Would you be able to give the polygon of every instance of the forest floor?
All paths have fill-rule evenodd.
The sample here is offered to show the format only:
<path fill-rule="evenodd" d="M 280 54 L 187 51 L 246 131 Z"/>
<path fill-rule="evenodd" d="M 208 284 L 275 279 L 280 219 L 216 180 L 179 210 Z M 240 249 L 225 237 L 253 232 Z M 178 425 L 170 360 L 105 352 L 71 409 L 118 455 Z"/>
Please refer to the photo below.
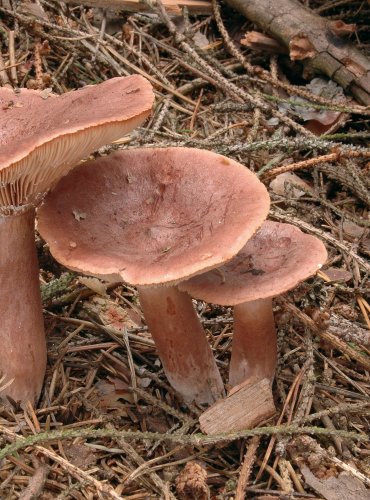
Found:
<path fill-rule="evenodd" d="M 269 219 L 296 225 L 305 232 L 319 237 L 327 247 L 329 259 L 320 272 L 274 303 L 278 333 L 278 365 L 273 391 L 277 414 L 256 429 L 207 437 L 200 433 L 198 418 L 203 410 L 195 405 L 185 405 L 169 386 L 142 317 L 135 287 L 120 284 L 106 288 L 102 284 L 71 273 L 54 261 L 43 241 L 37 237 L 48 346 L 48 365 L 44 388 L 37 409 L 0 406 L 0 498 L 5 499 L 179 498 L 334 499 L 369 499 L 370 473 L 369 403 L 370 387 L 370 308 L 368 302 L 370 262 L 369 196 L 370 150 L 366 148 L 370 135 L 370 109 L 342 92 L 336 84 L 321 81 L 303 73 L 299 62 L 291 62 L 287 56 L 244 46 L 239 40 L 258 28 L 225 6 L 214 3 L 215 15 L 170 18 L 185 41 L 178 44 L 170 33 L 168 19 L 158 11 L 131 14 L 65 4 L 50 0 L 33 2 L 0 1 L 0 79 L 3 84 L 63 92 L 137 72 L 149 78 L 157 94 L 153 114 L 145 125 L 115 144 L 103 148 L 94 156 L 122 148 L 184 146 L 208 149 L 238 160 L 256 173 L 269 189 L 272 202 Z M 362 1 L 316 1 L 304 2 L 321 16 L 358 25 L 349 40 L 370 58 L 369 18 L 370 4 Z M 196 305 L 226 384 L 232 341 L 232 309 L 200 302 Z M 293 171 L 299 178 L 283 183 L 280 173 Z"/>

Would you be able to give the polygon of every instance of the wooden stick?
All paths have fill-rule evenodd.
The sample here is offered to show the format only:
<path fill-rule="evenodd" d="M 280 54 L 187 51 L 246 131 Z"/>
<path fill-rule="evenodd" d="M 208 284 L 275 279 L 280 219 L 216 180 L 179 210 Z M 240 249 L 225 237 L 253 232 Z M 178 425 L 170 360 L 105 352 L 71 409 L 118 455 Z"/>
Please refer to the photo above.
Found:
<path fill-rule="evenodd" d="M 370 60 L 350 43 L 338 36 L 338 32 L 329 21 L 314 12 L 295 0 L 226 0 L 230 5 L 260 27 L 262 31 L 272 36 L 285 45 L 289 51 L 290 59 L 302 61 L 305 67 L 306 73 L 324 73 L 348 91 L 352 92 L 356 99 L 366 105 L 370 105 Z"/>
<path fill-rule="evenodd" d="M 15 34 L 14 30 L 9 30 L 8 34 L 9 44 L 9 64 L 11 77 L 13 84 L 17 85 L 18 83 L 17 73 L 17 69 L 15 53 Z"/>
<path fill-rule="evenodd" d="M 256 455 L 257 451 L 260 441 L 260 436 L 253 436 L 247 446 L 247 450 L 244 457 L 243 463 L 241 467 L 238 481 L 236 491 L 235 500 L 244 500 L 246 497 L 246 491 L 249 481 L 250 474 L 253 466 L 256 459 Z"/>
<path fill-rule="evenodd" d="M 85 4 L 89 6 L 101 8 L 120 9 L 131 12 L 148 11 L 149 9 L 147 5 L 141 0 L 69 0 L 65 0 L 65 3 L 70 4 Z M 177 15 L 181 15 L 181 9 L 186 6 L 191 14 L 203 14 L 208 15 L 212 13 L 211 1 L 206 0 L 163 0 L 162 2 L 169 14 Z"/>
<path fill-rule="evenodd" d="M 1 49 L 1 44 L 0 46 L 0 86 L 11 88 L 12 88 L 9 79 L 6 69 L 5 63 L 2 56 Z"/>

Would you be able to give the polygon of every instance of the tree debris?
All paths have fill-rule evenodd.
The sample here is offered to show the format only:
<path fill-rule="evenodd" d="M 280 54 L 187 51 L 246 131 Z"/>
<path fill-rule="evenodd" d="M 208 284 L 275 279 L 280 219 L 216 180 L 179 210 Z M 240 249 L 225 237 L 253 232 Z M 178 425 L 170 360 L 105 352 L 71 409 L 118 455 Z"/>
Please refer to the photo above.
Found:
<path fill-rule="evenodd" d="M 203 413 L 199 418 L 201 430 L 207 434 L 213 434 L 252 428 L 274 415 L 276 411 L 273 400 L 271 390 L 271 382 L 267 379 L 263 379 L 253 383 L 249 381 L 234 387 L 226 398 L 218 401 Z"/>

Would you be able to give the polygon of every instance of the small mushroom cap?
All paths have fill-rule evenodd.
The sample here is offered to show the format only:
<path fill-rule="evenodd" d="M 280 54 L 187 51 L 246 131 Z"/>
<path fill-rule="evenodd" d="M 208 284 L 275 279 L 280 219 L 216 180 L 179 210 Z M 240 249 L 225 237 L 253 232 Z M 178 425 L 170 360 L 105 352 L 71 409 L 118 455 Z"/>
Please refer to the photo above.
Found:
<path fill-rule="evenodd" d="M 127 77 L 114 78 L 97 85 L 90 86 L 58 96 L 34 90 L 22 89 L 16 92 L 8 88 L 0 88 L 0 213 L 6 215 L 36 203 L 55 183 L 82 159 L 100 147 L 121 137 L 143 122 L 150 112 L 153 104 L 153 92 L 150 83 L 138 74 Z"/>
<path fill-rule="evenodd" d="M 39 209 L 39 231 L 50 246 L 51 252 L 57 260 L 69 268 L 90 274 L 114 278 L 118 276 L 131 284 L 148 285 L 175 282 L 221 264 L 234 256 L 262 223 L 269 211 L 269 197 L 266 189 L 256 176 L 241 164 L 209 151 L 186 148 L 167 148 L 163 149 L 142 149 L 121 151 L 78 167 L 61 181 Z"/>
<path fill-rule="evenodd" d="M 189 293 L 192 297 L 212 303 L 231 306 L 254 300 L 273 297 L 283 293 L 293 288 L 300 282 L 312 275 L 324 264 L 327 258 L 327 254 L 324 244 L 316 237 L 303 233 L 296 227 L 289 224 L 265 221 L 261 227 L 234 258 L 223 266 L 183 282 L 178 286 L 181 290 Z"/>

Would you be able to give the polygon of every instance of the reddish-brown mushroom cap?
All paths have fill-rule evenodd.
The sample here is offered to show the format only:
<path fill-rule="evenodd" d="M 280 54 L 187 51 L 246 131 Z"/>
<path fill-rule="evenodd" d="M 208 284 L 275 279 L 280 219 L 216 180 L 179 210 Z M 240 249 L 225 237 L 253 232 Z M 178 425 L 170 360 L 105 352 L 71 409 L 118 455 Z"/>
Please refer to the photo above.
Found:
<path fill-rule="evenodd" d="M 140 285 L 149 285 L 161 283 L 172 283 L 214 267 L 232 258 L 263 222 L 269 209 L 269 198 L 266 189 L 254 174 L 237 162 L 208 151 L 185 148 L 123 150 L 122 151 L 80 166 L 61 181 L 39 210 L 39 230 L 50 246 L 50 250 L 57 260 L 72 269 L 96 275 L 114 277 L 118 275 L 128 282 Z"/>
<path fill-rule="evenodd" d="M 101 84 L 87 87 L 59 96 L 50 95 L 46 97 L 42 92 L 24 89 L 16 92 L 7 88 L 0 88 L 0 213 L 4 215 L 19 211 L 34 203 L 79 161 L 98 148 L 121 137 L 143 122 L 150 112 L 153 104 L 153 93 L 150 83 L 144 78 L 138 75 L 111 79 Z"/>
<path fill-rule="evenodd" d="M 296 227 L 289 224 L 265 221 L 261 227 L 236 256 L 230 261 L 218 268 L 190 279 L 181 283 L 178 287 L 183 291 L 187 291 L 192 297 L 222 305 L 236 305 L 245 302 L 268 298 L 276 296 L 295 287 L 299 282 L 314 274 L 327 259 L 327 253 L 325 247 L 321 241 L 315 237 L 302 232 Z"/>

